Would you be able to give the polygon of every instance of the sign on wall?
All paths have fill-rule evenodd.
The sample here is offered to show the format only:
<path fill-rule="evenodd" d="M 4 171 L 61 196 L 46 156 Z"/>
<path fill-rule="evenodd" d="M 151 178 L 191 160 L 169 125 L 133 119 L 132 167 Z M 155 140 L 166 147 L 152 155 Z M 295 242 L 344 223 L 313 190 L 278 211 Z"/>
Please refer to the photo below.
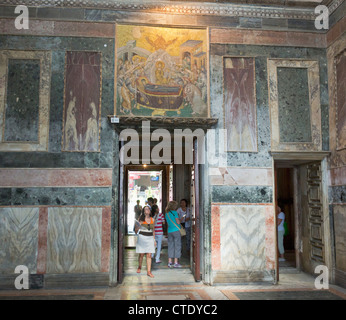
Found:
<path fill-rule="evenodd" d="M 126 116 L 161 116 L 184 117 L 208 117 L 209 113 L 208 92 L 208 73 L 207 34 L 205 29 L 194 29 L 172 28 L 126 25 L 116 25 L 117 57 L 116 114 Z"/>
<path fill-rule="evenodd" d="M 99 152 L 100 128 L 101 96 L 101 53 L 93 52 L 75 52 L 71 51 L 66 53 L 65 74 L 64 107 L 63 118 L 63 128 L 62 151 Z"/>

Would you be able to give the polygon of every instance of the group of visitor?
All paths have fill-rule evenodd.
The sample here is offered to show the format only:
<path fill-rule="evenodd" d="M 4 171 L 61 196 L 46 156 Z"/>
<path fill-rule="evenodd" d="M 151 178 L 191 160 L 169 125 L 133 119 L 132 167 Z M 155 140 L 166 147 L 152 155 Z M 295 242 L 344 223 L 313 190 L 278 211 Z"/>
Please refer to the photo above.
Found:
<path fill-rule="evenodd" d="M 165 211 L 165 216 L 160 211 L 157 203 L 157 199 L 148 198 L 146 205 L 142 208 L 139 203 L 139 199 L 135 207 L 136 219 L 134 231 L 138 236 L 136 251 L 139 255 L 137 274 L 141 272 L 144 255 L 146 255 L 147 271 L 147 275 L 152 278 L 155 278 L 151 271 L 151 260 L 155 257 L 155 262 L 158 264 L 162 262 L 160 258 L 164 233 L 164 227 L 167 222 L 168 260 L 168 268 L 182 268 L 179 262 L 182 252 L 182 236 L 186 236 L 186 244 L 187 252 L 190 253 L 191 229 L 191 213 L 188 207 L 188 203 L 186 199 L 181 199 L 179 209 L 177 201 L 169 201 Z M 142 212 L 139 214 L 139 209 Z M 155 254 L 155 247 L 156 249 L 156 257 Z"/>

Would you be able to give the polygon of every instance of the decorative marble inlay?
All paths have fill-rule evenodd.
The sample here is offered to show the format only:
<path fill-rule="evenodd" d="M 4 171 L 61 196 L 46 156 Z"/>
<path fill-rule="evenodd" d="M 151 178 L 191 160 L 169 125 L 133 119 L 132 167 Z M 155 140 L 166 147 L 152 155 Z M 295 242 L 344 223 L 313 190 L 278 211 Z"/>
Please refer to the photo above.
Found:
<path fill-rule="evenodd" d="M 102 208 L 73 208 L 56 207 L 48 209 L 47 258 L 47 273 L 55 274 L 56 273 L 88 273 L 101 272 L 102 217 Z"/>
<path fill-rule="evenodd" d="M 27 141 L 38 142 L 39 101 L 40 64 L 40 60 L 33 60 L 9 59 L 8 64 L 8 73 L 6 99 L 5 121 L 4 136 L 4 141 L 9 142 L 29 142 Z"/>
<path fill-rule="evenodd" d="M 346 47 L 339 55 L 335 57 L 335 74 L 337 87 L 336 90 L 336 120 L 337 142 L 337 150 L 341 150 L 346 149 L 346 95 L 345 91 L 346 85 Z"/>
<path fill-rule="evenodd" d="M 101 69 L 101 53 L 95 52 L 76 52 L 70 51 L 66 53 L 65 78 L 64 101 L 63 138 L 62 141 L 62 150 L 67 151 L 80 151 L 93 152 L 100 151 L 100 133 L 102 80 Z"/>
<path fill-rule="evenodd" d="M 340 139 L 338 135 L 342 136 L 343 128 L 341 123 L 345 120 L 341 118 L 344 112 L 339 112 L 342 107 L 342 101 L 346 92 L 343 87 L 339 87 L 338 80 L 338 74 L 337 67 L 342 65 L 337 63 L 343 62 L 340 59 L 346 48 L 346 34 L 344 34 L 336 40 L 327 50 L 328 68 L 328 78 L 329 100 L 330 104 L 329 111 L 329 126 L 330 130 L 329 135 L 329 140 L 331 153 L 330 162 L 331 168 L 346 166 L 346 148 L 341 148 L 343 144 L 342 141 L 345 139 Z M 342 70 L 339 70 L 339 78 Z M 340 130 L 336 130 L 338 126 Z M 339 102 L 341 97 L 341 103 Z"/>
<path fill-rule="evenodd" d="M 308 89 L 308 78 L 307 69 L 301 68 L 283 68 L 277 68 L 278 84 L 279 121 L 280 139 L 280 143 L 293 142 L 311 142 L 311 132 L 310 109 Z"/>
<path fill-rule="evenodd" d="M 346 220 L 346 206 L 344 205 L 334 205 L 333 207 L 334 219 L 335 237 L 336 259 L 336 268 L 345 272 L 346 272 L 346 240 L 345 236 Z"/>
<path fill-rule="evenodd" d="M 24 265 L 28 267 L 30 273 L 36 273 L 37 263 L 38 235 L 39 208 L 0 208 L 0 273 L 13 274 L 17 265 Z"/>
<path fill-rule="evenodd" d="M 220 207 L 221 265 L 221 270 L 264 270 L 266 266 L 265 244 L 266 234 L 266 206 L 251 205 L 241 206 L 235 206 L 225 205 Z"/>
<path fill-rule="evenodd" d="M 24 51 L 2 50 L 0 54 L 0 151 L 19 151 L 23 152 L 34 151 L 47 151 L 48 146 L 49 120 L 51 65 L 51 53 L 46 51 Z M 21 92 L 16 92 L 17 88 L 12 87 L 12 83 L 20 83 Z M 23 74 L 33 67 L 33 70 L 23 78 Z M 33 61 L 38 61 L 39 67 L 38 69 Z M 36 79 L 39 78 L 38 86 L 35 86 Z M 28 133 L 28 137 L 24 138 L 24 133 Z M 15 132 L 22 129 L 21 133 Z"/>
<path fill-rule="evenodd" d="M 227 132 L 226 146 L 225 151 L 257 152 L 257 129 L 256 106 L 256 95 L 255 64 L 255 59 L 251 57 L 224 57 L 223 63 L 224 89 L 224 108 L 225 128 Z"/>
<path fill-rule="evenodd" d="M 268 71 L 269 93 L 269 101 L 271 120 L 271 151 L 322 151 L 321 119 L 320 92 L 320 85 L 319 68 L 318 61 L 302 60 L 268 59 Z M 310 120 L 311 124 L 311 142 L 300 141 L 303 139 L 301 138 L 297 139 L 297 132 L 292 135 L 291 139 L 281 138 L 280 133 L 282 133 L 282 126 L 280 129 L 280 110 L 283 110 L 278 106 L 285 94 L 285 92 L 278 92 L 285 89 L 285 87 L 279 86 L 278 83 L 278 69 L 282 70 L 284 68 L 300 68 L 307 69 L 308 81 L 306 85 L 308 92 Z M 284 119 L 281 116 L 281 122 L 285 121 L 295 127 L 296 124 L 293 119 L 288 118 Z M 294 107 L 290 104 L 290 108 L 294 109 Z"/>

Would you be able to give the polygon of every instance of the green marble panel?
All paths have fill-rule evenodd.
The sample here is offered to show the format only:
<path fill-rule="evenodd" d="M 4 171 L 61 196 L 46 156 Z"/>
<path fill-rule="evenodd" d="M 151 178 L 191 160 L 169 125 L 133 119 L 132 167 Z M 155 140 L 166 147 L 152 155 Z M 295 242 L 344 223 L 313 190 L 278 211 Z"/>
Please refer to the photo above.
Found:
<path fill-rule="evenodd" d="M 7 92 L 5 122 L 4 139 L 6 141 L 38 141 L 39 109 L 39 97 L 40 75 L 40 60 L 22 59 L 9 59 L 8 64 Z"/>
<path fill-rule="evenodd" d="M 280 142 L 312 142 L 311 130 L 309 92 L 308 83 L 308 73 L 307 68 L 297 68 L 277 67 L 278 89 L 279 115 L 279 122 Z"/>

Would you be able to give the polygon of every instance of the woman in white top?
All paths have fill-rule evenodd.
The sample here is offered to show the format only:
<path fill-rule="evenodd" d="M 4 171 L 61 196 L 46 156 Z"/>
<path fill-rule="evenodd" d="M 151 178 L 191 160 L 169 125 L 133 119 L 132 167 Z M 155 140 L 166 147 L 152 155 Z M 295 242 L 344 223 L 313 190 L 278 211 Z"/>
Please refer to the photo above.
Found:
<path fill-rule="evenodd" d="M 285 261 L 284 254 L 284 247 L 283 243 L 285 230 L 284 228 L 285 214 L 282 212 L 280 207 L 278 206 L 277 205 L 277 210 L 278 214 L 277 218 L 278 232 L 278 245 L 280 256 L 279 261 Z"/>
<path fill-rule="evenodd" d="M 191 233 L 191 213 L 189 208 L 187 207 L 188 203 L 186 199 L 182 199 L 180 202 L 180 207 L 177 211 L 180 219 L 182 223 L 185 223 L 186 237 L 186 243 L 188 255 L 190 253 Z"/>

